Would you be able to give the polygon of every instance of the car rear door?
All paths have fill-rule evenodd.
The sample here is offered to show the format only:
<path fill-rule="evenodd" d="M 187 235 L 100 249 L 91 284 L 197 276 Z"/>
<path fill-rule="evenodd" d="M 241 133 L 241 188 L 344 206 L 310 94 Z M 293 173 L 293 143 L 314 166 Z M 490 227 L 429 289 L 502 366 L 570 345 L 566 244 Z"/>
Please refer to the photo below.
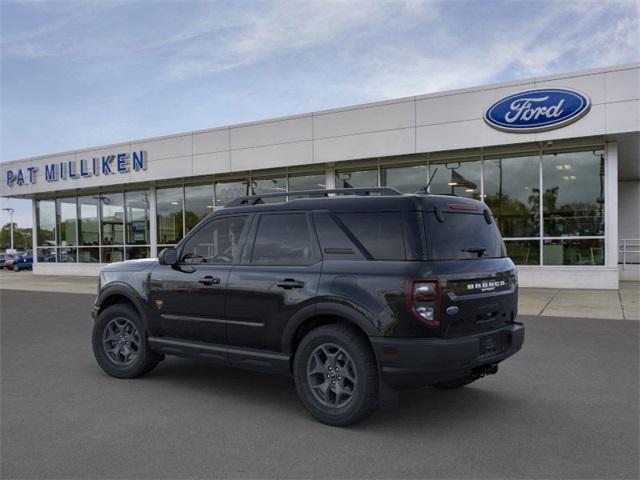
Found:
<path fill-rule="evenodd" d="M 226 311 L 228 344 L 232 346 L 279 351 L 282 332 L 289 319 L 297 312 L 315 302 L 322 263 L 311 214 L 307 212 L 284 213 L 274 212 L 260 214 L 253 223 L 241 264 L 232 268 L 227 287 Z"/>

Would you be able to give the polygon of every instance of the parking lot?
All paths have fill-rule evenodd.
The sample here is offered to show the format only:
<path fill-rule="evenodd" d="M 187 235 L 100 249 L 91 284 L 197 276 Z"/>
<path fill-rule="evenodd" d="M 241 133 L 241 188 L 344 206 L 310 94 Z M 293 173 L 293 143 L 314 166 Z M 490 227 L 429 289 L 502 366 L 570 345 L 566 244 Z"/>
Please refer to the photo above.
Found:
<path fill-rule="evenodd" d="M 299 403 L 289 379 L 170 358 L 143 379 L 123 381 L 110 378 L 97 367 L 91 353 L 89 311 L 93 295 L 0 290 L 1 312 L 1 433 L 3 478 L 198 478 L 210 477 L 279 478 L 638 478 L 639 321 L 522 316 L 528 330 L 524 350 L 502 366 L 500 373 L 457 391 L 425 390 L 402 394 L 398 407 L 380 412 L 364 423 L 347 429 L 328 427 L 311 419 Z"/>

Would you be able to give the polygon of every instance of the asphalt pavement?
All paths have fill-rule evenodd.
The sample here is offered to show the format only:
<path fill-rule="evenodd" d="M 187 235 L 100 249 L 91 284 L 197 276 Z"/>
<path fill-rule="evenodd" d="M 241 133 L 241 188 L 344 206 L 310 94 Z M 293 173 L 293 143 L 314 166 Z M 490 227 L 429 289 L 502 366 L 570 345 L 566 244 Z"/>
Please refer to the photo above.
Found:
<path fill-rule="evenodd" d="M 320 425 L 303 410 L 289 379 L 169 357 L 143 379 L 116 380 L 101 372 L 92 356 L 90 345 L 92 295 L 0 290 L 1 380 L 1 478 L 489 478 L 639 478 L 639 322 L 547 317 L 521 317 L 527 326 L 524 350 L 502 365 L 499 373 L 456 391 L 424 390 L 402 394 L 397 408 L 380 412 L 362 424 L 345 429 Z"/>

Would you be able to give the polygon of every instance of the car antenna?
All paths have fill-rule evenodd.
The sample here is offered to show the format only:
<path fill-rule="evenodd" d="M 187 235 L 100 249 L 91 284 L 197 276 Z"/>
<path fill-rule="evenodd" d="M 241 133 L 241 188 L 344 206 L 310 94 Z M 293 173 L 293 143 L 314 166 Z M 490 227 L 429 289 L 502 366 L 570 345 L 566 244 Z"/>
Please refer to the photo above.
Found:
<path fill-rule="evenodd" d="M 433 173 L 429 178 L 427 183 L 423 189 L 422 189 L 415 193 L 428 193 L 428 189 L 432 182 L 438 170 L 438 167 L 436 167 Z"/>

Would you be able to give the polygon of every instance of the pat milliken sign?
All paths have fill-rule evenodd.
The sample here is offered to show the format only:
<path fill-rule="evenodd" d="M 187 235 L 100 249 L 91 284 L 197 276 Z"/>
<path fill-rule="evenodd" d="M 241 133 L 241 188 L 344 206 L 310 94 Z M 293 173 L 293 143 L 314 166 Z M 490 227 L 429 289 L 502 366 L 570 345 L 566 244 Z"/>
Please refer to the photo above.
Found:
<path fill-rule="evenodd" d="M 484 120 L 491 127 L 503 131 L 515 133 L 528 133 L 544 131 L 563 127 L 579 119 L 588 113 L 591 103 L 588 96 L 575 90 L 569 89 L 551 88 L 553 89 L 534 89 L 521 92 L 502 98 L 489 107 L 484 114 Z"/>
<path fill-rule="evenodd" d="M 7 170 L 4 176 L 6 183 L 9 187 L 35 184 L 40 176 L 48 182 L 71 179 L 80 179 L 90 177 L 115 175 L 146 170 L 147 164 L 147 156 L 145 151 L 135 151 L 131 153 L 118 153 L 85 159 L 49 163 L 43 166 L 43 171 L 38 167 L 33 166 Z"/>

